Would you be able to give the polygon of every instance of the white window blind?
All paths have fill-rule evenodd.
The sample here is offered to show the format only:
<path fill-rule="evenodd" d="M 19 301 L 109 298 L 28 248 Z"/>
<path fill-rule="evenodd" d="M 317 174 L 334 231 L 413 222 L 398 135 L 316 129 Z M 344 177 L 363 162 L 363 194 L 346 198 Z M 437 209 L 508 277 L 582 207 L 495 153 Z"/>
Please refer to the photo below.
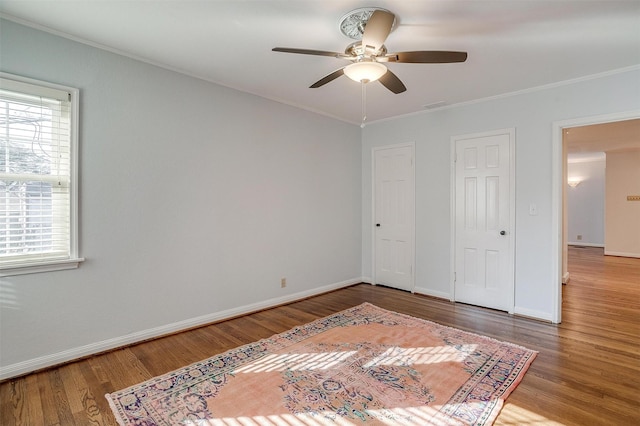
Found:
<path fill-rule="evenodd" d="M 75 238 L 75 181 L 76 170 L 74 152 L 77 98 L 77 91 L 68 90 L 0 77 L 0 270 L 29 267 L 59 262 L 77 258 L 77 244 Z"/>

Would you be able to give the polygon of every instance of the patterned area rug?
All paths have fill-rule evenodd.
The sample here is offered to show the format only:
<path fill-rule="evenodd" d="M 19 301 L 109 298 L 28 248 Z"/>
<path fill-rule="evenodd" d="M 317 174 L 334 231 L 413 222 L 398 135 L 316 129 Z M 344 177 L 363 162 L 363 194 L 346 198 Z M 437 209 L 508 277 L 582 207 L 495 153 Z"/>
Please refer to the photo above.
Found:
<path fill-rule="evenodd" d="M 263 340 L 243 346 L 106 396 L 120 425 L 254 425 L 258 426 L 295 425 L 407 425 L 488 425 L 493 423 L 507 397 L 520 382 L 537 353 L 528 349 L 383 309 L 366 303 Z"/>

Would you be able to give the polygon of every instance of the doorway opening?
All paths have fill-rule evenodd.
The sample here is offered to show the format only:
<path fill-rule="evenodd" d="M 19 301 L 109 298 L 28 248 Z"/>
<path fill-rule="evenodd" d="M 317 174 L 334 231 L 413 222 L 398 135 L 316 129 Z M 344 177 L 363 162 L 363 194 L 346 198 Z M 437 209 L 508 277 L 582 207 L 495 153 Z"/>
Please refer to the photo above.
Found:
<path fill-rule="evenodd" d="M 562 283 L 571 277 L 567 269 L 567 259 L 568 235 L 566 198 L 568 185 L 567 158 L 570 147 L 563 143 L 563 136 L 567 130 L 578 129 L 588 126 L 622 122 L 640 119 L 640 111 L 625 112 L 554 122 L 552 125 L 553 129 L 552 138 L 552 265 L 552 278 L 554 282 L 552 322 L 560 323 L 562 319 Z M 611 143 L 603 149 L 594 149 L 593 141 L 591 146 L 586 147 L 585 150 L 597 151 L 598 150 L 605 151 L 612 148 Z"/>

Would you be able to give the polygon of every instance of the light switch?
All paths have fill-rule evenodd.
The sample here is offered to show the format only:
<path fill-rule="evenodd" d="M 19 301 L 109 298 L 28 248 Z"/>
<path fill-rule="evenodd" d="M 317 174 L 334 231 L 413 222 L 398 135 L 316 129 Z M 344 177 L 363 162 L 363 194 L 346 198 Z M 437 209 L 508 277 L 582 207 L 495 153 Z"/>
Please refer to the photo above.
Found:
<path fill-rule="evenodd" d="M 534 203 L 530 203 L 529 208 L 529 215 L 534 216 L 535 216 L 538 214 L 537 205 Z"/>

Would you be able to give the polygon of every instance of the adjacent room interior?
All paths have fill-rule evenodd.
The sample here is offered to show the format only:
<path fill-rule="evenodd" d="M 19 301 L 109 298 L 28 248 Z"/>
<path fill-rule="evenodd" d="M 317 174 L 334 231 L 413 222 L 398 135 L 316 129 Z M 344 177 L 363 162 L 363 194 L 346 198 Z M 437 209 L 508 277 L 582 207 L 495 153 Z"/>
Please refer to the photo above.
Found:
<path fill-rule="evenodd" d="M 636 220 L 640 212 L 631 195 L 635 184 L 640 178 L 640 141 L 637 137 L 640 132 L 640 120 L 634 119 L 573 127 L 564 129 L 563 142 L 567 157 L 566 174 L 568 186 L 563 185 L 566 202 L 564 206 L 564 244 L 569 246 L 602 248 L 601 254 L 626 257 L 636 257 L 640 247 L 640 221 Z M 566 248 L 565 246 L 563 261 L 563 283 L 570 281 L 570 272 L 567 268 Z"/>

